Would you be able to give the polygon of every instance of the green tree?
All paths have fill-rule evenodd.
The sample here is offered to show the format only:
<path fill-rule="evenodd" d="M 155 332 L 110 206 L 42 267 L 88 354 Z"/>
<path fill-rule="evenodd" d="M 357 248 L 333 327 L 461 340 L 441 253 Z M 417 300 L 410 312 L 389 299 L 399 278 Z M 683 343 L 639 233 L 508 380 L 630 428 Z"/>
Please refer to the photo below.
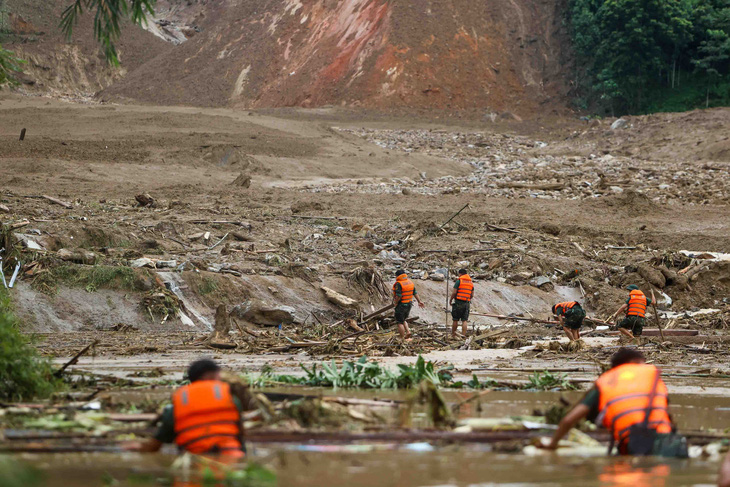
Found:
<path fill-rule="evenodd" d="M 116 44 L 121 34 L 121 21 L 128 20 L 137 25 L 144 25 L 147 21 L 147 15 L 154 15 L 154 7 L 157 0 L 76 0 L 67 7 L 62 14 L 61 27 L 64 33 L 70 38 L 78 19 L 86 10 L 95 12 L 94 21 L 94 36 L 101 45 L 108 62 L 112 65 L 119 65 L 119 58 L 116 48 Z"/>
<path fill-rule="evenodd" d="M 22 71 L 20 65 L 26 61 L 24 61 L 16 57 L 13 52 L 3 49 L 2 45 L 0 45 L 0 87 L 6 84 L 16 84 L 17 82 L 15 79 L 14 74 Z"/>

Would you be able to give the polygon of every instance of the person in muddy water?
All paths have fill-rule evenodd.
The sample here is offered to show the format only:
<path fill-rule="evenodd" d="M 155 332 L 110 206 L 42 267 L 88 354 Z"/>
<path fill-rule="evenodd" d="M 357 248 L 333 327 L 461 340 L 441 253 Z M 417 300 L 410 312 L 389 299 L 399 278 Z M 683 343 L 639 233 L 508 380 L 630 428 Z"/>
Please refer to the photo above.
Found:
<path fill-rule="evenodd" d="M 459 322 L 461 322 L 462 328 L 462 335 L 467 336 L 468 322 L 470 310 L 470 303 L 473 297 L 474 287 L 472 280 L 465 269 L 458 270 L 459 277 L 455 282 L 452 294 L 450 298 L 452 309 L 452 338 L 456 338 Z"/>
<path fill-rule="evenodd" d="M 612 437 L 609 455 L 616 445 L 620 455 L 652 455 L 668 457 L 687 458 L 686 440 L 676 434 L 668 410 L 668 390 L 661 377 L 661 372 L 654 366 L 645 363 L 645 357 L 636 349 L 621 348 L 611 357 L 611 368 L 597 379 L 594 386 L 584 397 L 561 421 L 554 435 L 545 449 L 557 449 L 561 439 L 566 436 L 573 427 L 585 418 L 595 422 L 599 419 L 603 426 L 611 430 Z"/>
<path fill-rule="evenodd" d="M 580 332 L 586 313 L 579 303 L 575 301 L 570 302 L 563 302 L 556 304 L 552 307 L 552 313 L 557 318 L 565 333 L 571 341 L 580 340 Z"/>
<path fill-rule="evenodd" d="M 646 310 L 648 305 L 651 305 L 652 301 L 635 285 L 630 285 L 626 288 L 630 293 L 628 298 L 622 307 L 617 310 L 613 317 L 625 312 L 625 319 L 618 323 L 619 330 L 621 334 L 629 338 L 634 338 L 642 335 L 643 330 L 645 323 Z"/>
<path fill-rule="evenodd" d="M 213 455 L 230 459 L 243 458 L 245 453 L 241 415 L 243 408 L 240 398 L 232 392 L 232 386 L 221 380 L 221 368 L 211 359 L 201 359 L 190 364 L 187 374 L 190 384 L 182 387 L 173 393 L 172 403 L 163 410 L 160 426 L 154 437 L 143 443 L 136 442 L 126 445 L 128 450 L 147 452 L 158 452 L 164 443 L 176 443 L 181 451 L 204 455 Z"/>
<path fill-rule="evenodd" d="M 424 308 L 425 306 L 418 297 L 416 288 L 412 281 L 408 277 L 404 270 L 398 270 L 396 273 L 396 281 L 393 286 L 393 291 L 395 310 L 395 320 L 397 324 L 399 333 L 402 339 L 410 339 L 411 333 L 406 320 L 409 315 L 412 307 L 412 303 L 414 299 L 418 302 L 419 307 Z"/>

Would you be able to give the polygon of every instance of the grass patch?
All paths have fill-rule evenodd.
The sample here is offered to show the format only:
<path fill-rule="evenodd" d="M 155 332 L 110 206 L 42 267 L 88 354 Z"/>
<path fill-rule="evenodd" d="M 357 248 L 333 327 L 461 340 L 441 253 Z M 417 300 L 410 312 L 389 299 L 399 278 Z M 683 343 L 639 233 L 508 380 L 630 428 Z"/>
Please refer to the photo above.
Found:
<path fill-rule="evenodd" d="M 18 318 L 13 314 L 9 293 L 4 289 L 0 289 L 0 399 L 20 401 L 47 397 L 60 387 L 61 381 L 53 377 L 53 370 L 51 364 L 47 359 L 40 357 L 38 353 L 29 343 L 28 339 L 19 332 L 18 328 L 20 324 Z"/>
<path fill-rule="evenodd" d="M 32 282 L 32 288 L 48 294 L 55 294 L 58 290 L 58 284 L 64 284 L 73 287 L 82 287 L 88 292 L 94 292 L 101 288 L 110 289 L 133 290 L 136 276 L 134 269 L 124 266 L 90 265 L 73 264 L 69 265 L 63 265 L 49 269 L 39 274 Z"/>
<path fill-rule="evenodd" d="M 201 280 L 198 286 L 198 292 L 202 295 L 206 295 L 215 292 L 219 289 L 219 285 L 217 281 L 213 277 L 207 276 Z"/>
<path fill-rule="evenodd" d="M 268 366 L 263 369 L 261 374 L 243 377 L 251 387 L 263 387 L 280 384 L 291 384 L 318 387 L 375 389 L 410 389 L 415 388 L 424 381 L 428 381 L 437 386 L 448 388 L 463 388 L 478 389 L 497 388 L 519 390 L 574 390 L 578 388 L 563 374 L 553 374 L 546 371 L 533 374 L 527 384 L 514 384 L 488 379 L 481 381 L 474 375 L 470 381 L 455 381 L 452 374 L 453 366 L 437 369 L 433 362 L 425 360 L 419 355 L 414 365 L 398 364 L 395 371 L 386 368 L 374 361 L 368 361 L 367 357 L 362 357 L 356 361 L 344 361 L 340 368 L 335 362 L 315 364 L 310 368 L 300 364 L 305 373 L 302 377 L 276 373 Z"/>

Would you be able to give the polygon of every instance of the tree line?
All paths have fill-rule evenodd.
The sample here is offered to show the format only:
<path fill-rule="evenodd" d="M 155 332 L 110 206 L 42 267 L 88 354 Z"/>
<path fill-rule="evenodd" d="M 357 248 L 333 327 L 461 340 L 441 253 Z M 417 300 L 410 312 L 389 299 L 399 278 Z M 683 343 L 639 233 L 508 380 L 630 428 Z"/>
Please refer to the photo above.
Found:
<path fill-rule="evenodd" d="M 698 106 L 727 105 L 730 99 L 730 0 L 569 0 L 569 15 L 571 34 L 577 58 L 575 79 L 579 103 L 584 107 L 615 114 L 690 109 Z"/>

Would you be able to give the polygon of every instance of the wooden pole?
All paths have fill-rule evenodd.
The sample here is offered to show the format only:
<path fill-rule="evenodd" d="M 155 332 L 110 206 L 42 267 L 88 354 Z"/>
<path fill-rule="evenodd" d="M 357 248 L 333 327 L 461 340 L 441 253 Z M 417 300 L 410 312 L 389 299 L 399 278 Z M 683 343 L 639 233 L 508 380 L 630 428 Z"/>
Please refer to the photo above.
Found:
<path fill-rule="evenodd" d="M 655 317 L 660 334 L 661 338 L 664 342 L 665 339 L 664 334 L 661 324 L 661 323 L 656 306 L 656 300 L 653 288 L 652 288 L 651 292 L 652 306 L 654 311 Z"/>

